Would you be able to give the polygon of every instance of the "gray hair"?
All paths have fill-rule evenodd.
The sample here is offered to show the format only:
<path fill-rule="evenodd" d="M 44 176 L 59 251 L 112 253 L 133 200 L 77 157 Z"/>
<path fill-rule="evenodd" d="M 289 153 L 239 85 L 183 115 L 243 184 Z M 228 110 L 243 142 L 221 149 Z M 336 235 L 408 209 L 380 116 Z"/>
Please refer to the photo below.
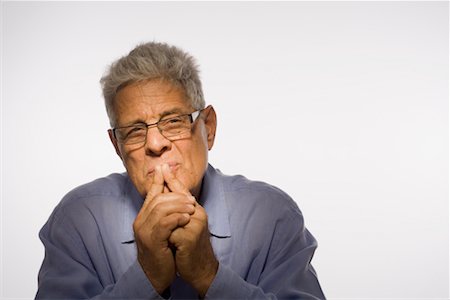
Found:
<path fill-rule="evenodd" d="M 205 108 L 205 103 L 199 73 L 198 67 L 195 60 L 192 56 L 178 48 L 164 43 L 151 42 L 137 45 L 127 56 L 124 56 L 111 64 L 100 81 L 102 88 L 107 112 L 111 125 L 115 127 L 114 102 L 115 96 L 120 89 L 130 84 L 147 80 L 158 79 L 166 80 L 182 88 L 191 104 L 194 109 L 199 110 Z"/>

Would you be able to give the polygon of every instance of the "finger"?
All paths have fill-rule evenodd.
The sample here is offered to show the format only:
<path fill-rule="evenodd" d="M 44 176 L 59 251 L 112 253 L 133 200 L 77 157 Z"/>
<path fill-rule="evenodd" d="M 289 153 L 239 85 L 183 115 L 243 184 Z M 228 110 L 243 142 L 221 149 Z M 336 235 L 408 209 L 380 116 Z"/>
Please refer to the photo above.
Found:
<path fill-rule="evenodd" d="M 174 197 L 173 196 L 174 200 L 166 200 L 160 201 L 157 198 L 156 201 L 151 203 L 149 209 L 150 213 L 148 217 L 155 222 L 164 217 L 170 214 L 177 213 L 183 213 L 194 214 L 196 210 L 194 204 L 191 199 L 187 198 L 183 195 L 184 200 L 180 200 L 179 197 Z"/>
<path fill-rule="evenodd" d="M 175 192 L 184 193 L 182 194 L 190 195 L 189 191 L 181 181 L 177 179 L 171 170 L 168 164 L 163 164 L 162 169 L 163 176 L 166 183 L 171 192 Z"/>
<path fill-rule="evenodd" d="M 144 223 L 147 218 L 149 213 L 148 208 L 151 202 L 152 202 L 156 195 L 162 193 L 164 186 L 164 180 L 161 168 L 161 166 L 156 166 L 153 175 L 153 179 L 148 191 L 142 207 L 141 208 L 136 218 L 136 226 L 139 227 Z"/>
<path fill-rule="evenodd" d="M 189 216 L 189 219 L 181 226 L 185 226 L 190 220 L 190 215 L 194 214 L 196 210 L 192 202 L 185 195 L 181 195 L 184 199 L 184 201 L 180 201 L 178 197 L 176 201 L 160 201 L 157 205 L 153 207 L 151 212 L 149 208 L 144 214 L 141 209 L 141 211 L 133 224 L 133 229 L 135 233 L 139 232 L 144 235 L 148 234 L 144 232 L 150 232 L 161 226 L 161 222 L 167 217 L 173 215 L 177 215 L 184 214 Z M 152 201 L 151 206 L 154 202 Z"/>
<path fill-rule="evenodd" d="M 160 165 L 159 165 L 155 167 L 155 168 L 153 176 L 153 180 L 151 185 L 148 191 L 143 207 L 147 206 L 149 202 L 151 202 L 154 197 L 159 194 L 163 192 L 164 188 L 164 179 Z"/>
<path fill-rule="evenodd" d="M 173 231 L 180 227 L 184 226 L 189 223 L 190 219 L 190 215 L 186 213 L 174 213 L 162 218 L 155 228 L 155 232 L 154 230 L 156 240 L 160 241 L 164 241 L 168 240 Z"/>
<path fill-rule="evenodd" d="M 181 203 L 190 204 L 195 206 L 197 204 L 194 197 L 190 196 L 186 196 L 185 194 L 173 192 L 169 192 L 167 193 L 162 193 L 155 196 L 151 202 L 147 204 L 147 208 L 146 209 L 149 215 L 154 208 L 154 207 L 163 203 L 172 202 L 176 202 Z"/>
<path fill-rule="evenodd" d="M 146 207 L 145 211 L 141 209 L 136 219 L 135 225 L 138 228 L 144 225 L 147 227 L 152 228 L 162 218 L 172 213 L 183 213 L 194 214 L 196 202 L 191 198 L 183 194 L 175 193 L 170 193 L 166 194 L 160 194 L 155 197 Z"/>
<path fill-rule="evenodd" d="M 195 213 L 190 215 L 190 221 L 185 225 L 179 227 L 174 230 L 170 236 L 169 242 L 177 246 L 177 247 L 182 244 L 186 241 L 194 241 L 197 235 L 204 231 L 209 232 L 208 223 L 208 218 L 204 208 L 199 205 L 195 205 Z"/>
<path fill-rule="evenodd" d="M 188 240 L 190 239 L 192 234 L 190 233 L 189 232 L 185 227 L 179 226 L 180 227 L 176 228 L 173 230 L 168 238 L 169 243 L 170 243 L 176 247 L 179 247 L 182 243 L 183 245 L 183 241 Z"/>

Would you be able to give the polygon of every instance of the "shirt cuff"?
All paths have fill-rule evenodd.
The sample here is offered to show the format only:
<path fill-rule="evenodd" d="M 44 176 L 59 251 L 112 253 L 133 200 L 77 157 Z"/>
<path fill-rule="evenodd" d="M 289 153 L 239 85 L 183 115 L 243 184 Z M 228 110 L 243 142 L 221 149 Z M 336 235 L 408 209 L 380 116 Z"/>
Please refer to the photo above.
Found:
<path fill-rule="evenodd" d="M 241 277 L 229 268 L 223 264 L 219 263 L 219 267 L 216 275 L 205 296 L 205 299 L 247 299 L 252 295 L 252 291 L 248 283 L 244 281 Z"/>
<path fill-rule="evenodd" d="M 141 266 L 137 260 L 136 260 L 122 276 L 119 280 L 114 287 L 114 296 L 126 298 L 141 299 L 165 299 L 158 294 L 146 276 Z"/>

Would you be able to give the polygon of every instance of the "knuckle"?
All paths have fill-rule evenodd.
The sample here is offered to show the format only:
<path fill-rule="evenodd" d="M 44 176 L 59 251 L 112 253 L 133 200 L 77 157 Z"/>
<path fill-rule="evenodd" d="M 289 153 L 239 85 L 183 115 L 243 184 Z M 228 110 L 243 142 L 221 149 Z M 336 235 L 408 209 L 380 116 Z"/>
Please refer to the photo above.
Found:
<path fill-rule="evenodd" d="M 207 221 L 208 219 L 208 217 L 205 210 L 202 206 L 198 205 L 196 207 L 199 215 L 199 219 L 200 218 L 203 220 Z"/>
<path fill-rule="evenodd" d="M 162 202 L 158 202 L 160 203 L 156 203 L 153 207 L 151 213 L 155 215 L 159 215 L 163 214 L 167 207 L 166 203 Z"/>
<path fill-rule="evenodd" d="M 170 216 L 160 219 L 159 224 L 159 226 L 165 228 L 170 227 L 173 222 L 173 220 L 172 220 L 174 216 Z"/>
<path fill-rule="evenodd" d="M 154 203 L 158 203 L 162 201 L 163 201 L 164 197 L 164 195 L 162 194 L 158 194 L 156 195 L 152 198 L 152 202 Z"/>
<path fill-rule="evenodd" d="M 141 237 L 144 236 L 142 228 L 138 228 L 134 230 L 134 235 L 136 240 L 141 240 Z"/>
<path fill-rule="evenodd" d="M 159 214 L 162 210 L 163 209 L 161 203 L 158 203 L 154 205 L 152 209 L 152 213 L 157 214 Z"/>
<path fill-rule="evenodd" d="M 137 219 L 133 222 L 133 230 L 134 232 L 138 232 L 142 226 L 141 221 Z"/>

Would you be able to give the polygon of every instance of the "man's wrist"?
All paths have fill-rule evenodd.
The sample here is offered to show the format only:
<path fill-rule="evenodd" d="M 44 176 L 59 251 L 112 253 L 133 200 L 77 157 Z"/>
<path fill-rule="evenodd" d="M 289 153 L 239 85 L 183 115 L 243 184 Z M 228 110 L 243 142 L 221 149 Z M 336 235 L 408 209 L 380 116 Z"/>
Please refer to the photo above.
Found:
<path fill-rule="evenodd" d="M 213 263 L 211 268 L 209 268 L 210 272 L 208 272 L 205 276 L 201 278 L 197 281 L 193 283 L 194 288 L 196 289 L 199 295 L 202 300 L 204 298 L 209 288 L 213 282 L 217 273 L 219 267 L 219 263 L 217 260 Z"/>

